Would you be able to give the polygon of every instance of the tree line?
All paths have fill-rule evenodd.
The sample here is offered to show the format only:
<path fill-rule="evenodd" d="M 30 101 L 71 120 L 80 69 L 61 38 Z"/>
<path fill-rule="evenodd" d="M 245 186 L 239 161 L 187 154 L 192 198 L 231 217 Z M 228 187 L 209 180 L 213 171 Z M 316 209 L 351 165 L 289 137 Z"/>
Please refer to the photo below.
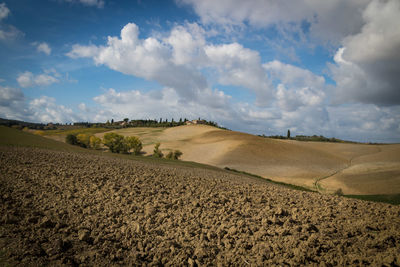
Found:
<path fill-rule="evenodd" d="M 79 146 L 84 148 L 93 149 L 101 149 L 102 145 L 106 146 L 110 152 L 115 153 L 141 155 L 142 153 L 141 151 L 143 147 L 141 140 L 137 137 L 133 136 L 125 136 L 115 133 L 105 133 L 103 139 L 90 134 L 81 133 L 76 135 L 72 134 L 68 134 L 66 137 L 66 143 Z M 182 152 L 178 150 L 170 151 L 167 155 L 166 153 L 165 158 L 178 160 L 182 156 Z M 156 143 L 152 157 L 163 158 L 164 155 L 160 149 L 160 143 Z"/>

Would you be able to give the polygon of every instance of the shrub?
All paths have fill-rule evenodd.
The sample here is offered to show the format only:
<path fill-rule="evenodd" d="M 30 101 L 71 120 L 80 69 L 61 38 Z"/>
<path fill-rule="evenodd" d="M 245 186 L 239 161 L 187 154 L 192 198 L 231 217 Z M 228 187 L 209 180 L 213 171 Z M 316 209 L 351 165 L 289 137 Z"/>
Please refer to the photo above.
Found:
<path fill-rule="evenodd" d="M 90 147 L 94 149 L 100 149 L 101 141 L 101 139 L 97 137 L 92 135 L 92 137 L 91 135 L 89 140 L 90 144 Z"/>
<path fill-rule="evenodd" d="M 45 135 L 45 132 L 41 130 L 37 130 L 33 133 L 36 135 L 43 136 Z"/>
<path fill-rule="evenodd" d="M 163 156 L 163 154 L 159 148 L 160 147 L 160 143 L 156 143 L 153 151 L 153 157 L 162 158 Z"/>
<path fill-rule="evenodd" d="M 104 145 L 108 147 L 112 153 L 118 153 L 126 151 L 126 147 L 124 145 L 124 141 L 123 143 L 124 138 L 123 136 L 115 133 L 105 133 L 103 141 Z"/>
<path fill-rule="evenodd" d="M 338 188 L 334 193 L 334 194 L 339 196 L 343 196 L 343 192 L 341 188 Z"/>
<path fill-rule="evenodd" d="M 170 151 L 166 156 L 167 160 L 168 159 L 178 160 L 180 156 L 182 156 L 183 153 L 181 151 L 177 150 L 173 151 L 175 152 Z"/>
<path fill-rule="evenodd" d="M 78 143 L 77 138 L 76 136 L 72 134 L 68 134 L 66 137 L 66 143 L 73 145 L 77 145 Z"/>
<path fill-rule="evenodd" d="M 142 143 L 139 139 L 139 138 L 134 136 L 130 136 L 124 138 L 125 153 L 132 149 L 133 149 L 133 153 L 136 155 L 139 155 L 141 151 L 142 147 Z"/>
<path fill-rule="evenodd" d="M 181 151 L 177 150 L 175 150 L 173 158 L 176 160 L 180 159 L 178 158 L 181 157 L 183 153 Z"/>
<path fill-rule="evenodd" d="M 167 158 L 165 159 L 173 159 L 174 154 L 171 150 L 165 157 Z"/>
<path fill-rule="evenodd" d="M 90 146 L 90 136 L 89 134 L 85 134 L 81 133 L 76 136 L 77 140 L 79 146 L 81 146 L 85 148 L 89 148 Z"/>

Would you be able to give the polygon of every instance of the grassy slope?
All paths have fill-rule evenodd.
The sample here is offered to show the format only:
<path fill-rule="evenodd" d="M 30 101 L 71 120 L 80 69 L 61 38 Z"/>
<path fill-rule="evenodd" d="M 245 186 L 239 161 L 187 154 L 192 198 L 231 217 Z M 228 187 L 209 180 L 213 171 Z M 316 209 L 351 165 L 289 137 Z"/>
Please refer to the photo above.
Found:
<path fill-rule="evenodd" d="M 50 135 L 48 136 L 57 135 L 62 135 L 75 134 L 73 135 L 82 134 L 93 134 L 100 133 L 108 131 L 110 131 L 110 129 L 104 128 L 90 128 L 85 127 L 81 128 L 64 130 L 48 130 L 44 131 L 44 135 Z"/>

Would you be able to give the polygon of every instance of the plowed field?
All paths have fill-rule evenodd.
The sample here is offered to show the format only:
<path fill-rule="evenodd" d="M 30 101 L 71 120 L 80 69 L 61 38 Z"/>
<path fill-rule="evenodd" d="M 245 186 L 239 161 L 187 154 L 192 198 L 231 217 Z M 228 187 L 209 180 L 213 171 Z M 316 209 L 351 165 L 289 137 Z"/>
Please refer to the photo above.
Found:
<path fill-rule="evenodd" d="M 198 168 L 163 166 L 155 164 L 87 154 L 52 151 L 35 148 L 0 147 L 0 245 L 3 261 L 12 265 L 38 266 L 49 265 L 81 265 L 107 266 L 120 264 L 127 265 L 171 265 L 175 266 L 234 265 L 317 265 L 351 265 L 400 266 L 400 207 L 381 203 L 375 203 L 310 192 L 296 191 L 245 176 Z"/>

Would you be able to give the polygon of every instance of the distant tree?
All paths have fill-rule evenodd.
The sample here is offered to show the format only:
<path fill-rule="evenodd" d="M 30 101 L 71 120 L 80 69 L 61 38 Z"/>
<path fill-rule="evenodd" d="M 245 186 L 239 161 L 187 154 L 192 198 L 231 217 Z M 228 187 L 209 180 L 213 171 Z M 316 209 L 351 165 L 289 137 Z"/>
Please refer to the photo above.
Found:
<path fill-rule="evenodd" d="M 125 148 L 124 151 L 125 153 L 130 151 L 132 148 L 135 155 L 139 155 L 142 149 L 142 143 L 139 139 L 138 137 L 133 136 L 129 136 L 124 138 L 124 144 Z"/>
<path fill-rule="evenodd" d="M 121 135 L 114 133 L 107 133 L 104 135 L 103 144 L 109 148 L 112 153 L 117 153 L 124 152 L 125 149 L 123 139 L 124 141 L 124 137 Z"/>
<path fill-rule="evenodd" d="M 160 143 L 156 143 L 153 151 L 153 157 L 162 158 L 163 156 L 163 154 L 159 148 L 160 147 Z"/>
<path fill-rule="evenodd" d="M 175 152 L 170 151 L 166 156 L 167 160 L 168 159 L 178 160 L 179 158 L 180 157 L 181 157 L 183 153 L 181 151 L 177 150 L 173 151 Z"/>
<path fill-rule="evenodd" d="M 175 150 L 174 153 L 173 159 L 174 158 L 176 160 L 177 160 L 181 157 L 183 153 L 179 150 Z"/>
<path fill-rule="evenodd" d="M 165 159 L 173 159 L 174 154 L 171 150 L 165 157 L 167 158 Z"/>
<path fill-rule="evenodd" d="M 162 119 L 161 117 L 159 123 L 162 123 Z"/>
<path fill-rule="evenodd" d="M 77 145 L 78 143 L 77 138 L 76 136 L 72 134 L 68 134 L 66 137 L 66 143 L 73 145 Z"/>
<path fill-rule="evenodd" d="M 127 123 L 128 123 L 129 119 L 130 118 L 124 118 L 124 120 L 123 121 Z"/>
<path fill-rule="evenodd" d="M 92 135 L 92 137 L 91 135 L 89 139 L 90 145 L 90 147 L 94 149 L 100 149 L 101 143 L 101 139 L 97 137 Z"/>
<path fill-rule="evenodd" d="M 111 124 L 115 123 L 114 122 L 114 119 L 111 119 Z"/>
<path fill-rule="evenodd" d="M 290 130 L 288 128 L 287 134 L 287 138 L 290 139 L 290 134 L 291 136 Z"/>
<path fill-rule="evenodd" d="M 182 123 L 182 118 L 180 118 L 179 123 Z"/>

